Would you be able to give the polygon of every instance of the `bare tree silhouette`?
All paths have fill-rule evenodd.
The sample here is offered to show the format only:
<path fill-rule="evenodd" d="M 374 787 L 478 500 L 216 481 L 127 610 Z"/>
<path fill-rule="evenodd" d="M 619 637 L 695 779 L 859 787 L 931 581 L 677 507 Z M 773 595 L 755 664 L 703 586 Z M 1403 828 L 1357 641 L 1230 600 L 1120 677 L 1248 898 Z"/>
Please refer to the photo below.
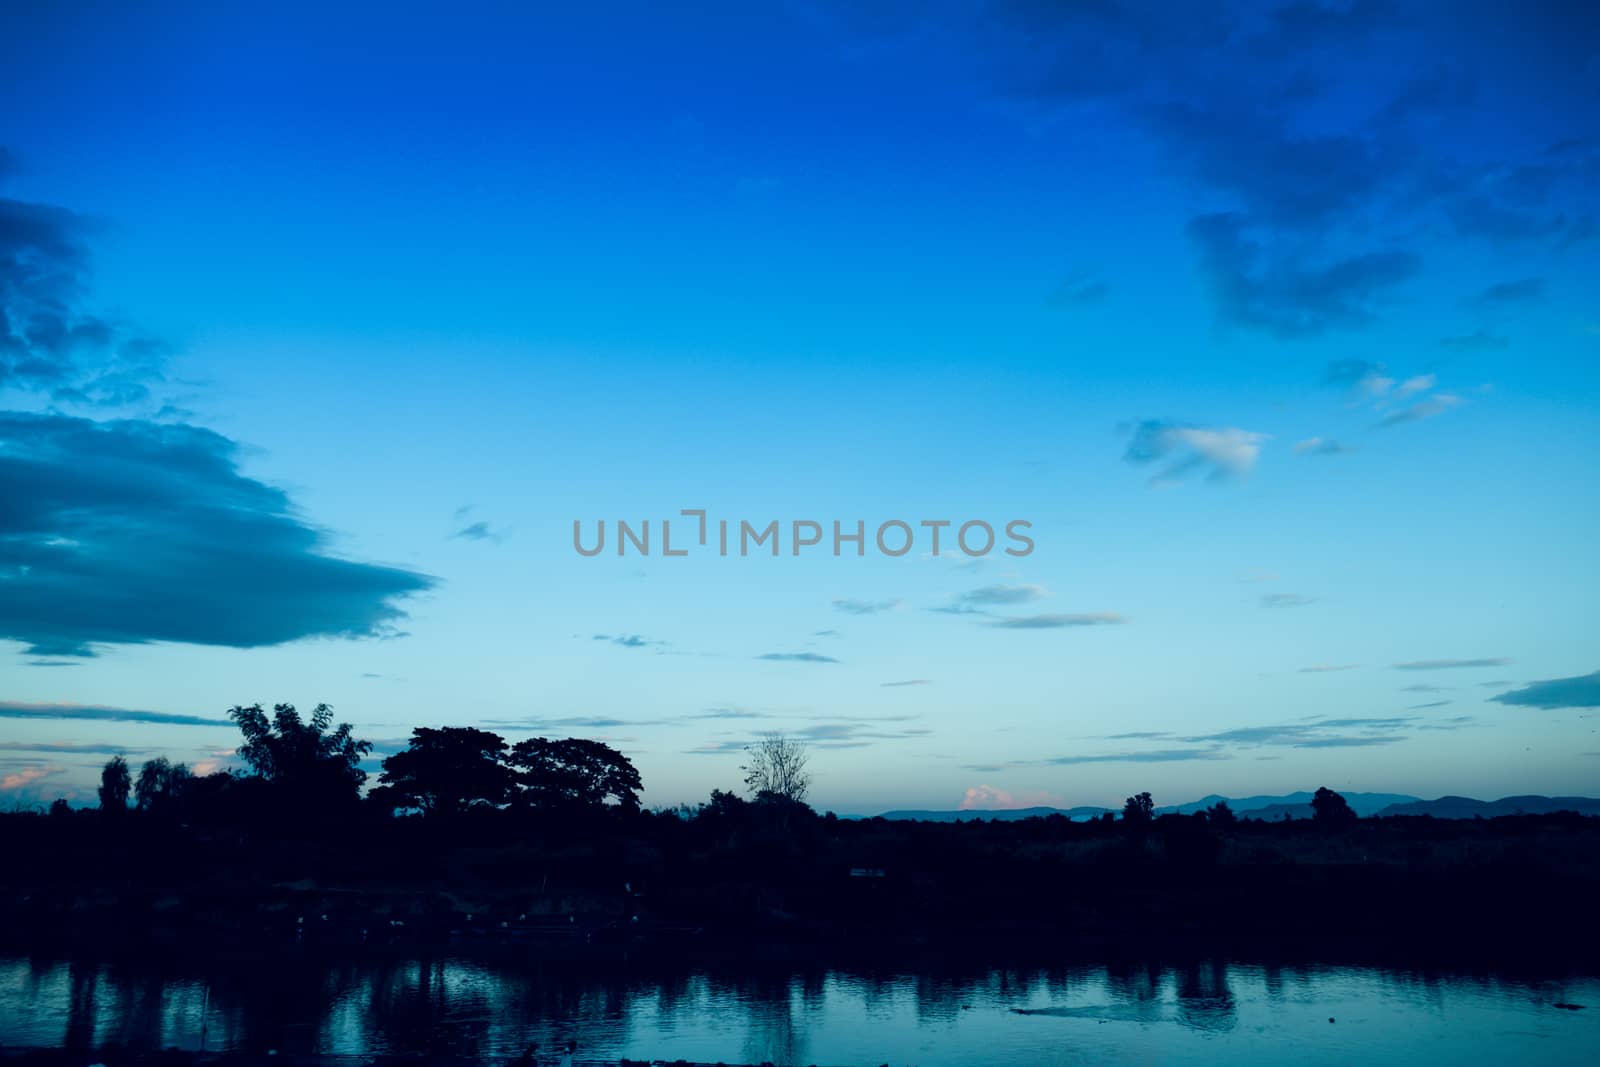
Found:
<path fill-rule="evenodd" d="M 808 770 L 809 754 L 804 743 L 781 732 L 772 732 L 764 735 L 745 749 L 749 762 L 741 767 L 747 788 L 757 799 L 767 794 L 798 803 L 804 803 L 811 784 L 811 776 Z"/>

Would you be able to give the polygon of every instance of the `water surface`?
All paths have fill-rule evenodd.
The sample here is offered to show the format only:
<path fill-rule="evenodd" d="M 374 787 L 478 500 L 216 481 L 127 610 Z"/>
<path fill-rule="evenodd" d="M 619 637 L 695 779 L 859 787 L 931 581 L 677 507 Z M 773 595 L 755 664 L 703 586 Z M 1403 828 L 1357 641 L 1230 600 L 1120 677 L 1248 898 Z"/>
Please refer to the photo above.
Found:
<path fill-rule="evenodd" d="M 141 963 L 0 957 L 0 1045 L 93 1047 L 113 1043 L 217 1049 L 277 1050 L 297 1054 L 437 1053 L 511 1058 L 535 1040 L 548 1049 L 576 1039 L 581 1060 L 682 1058 L 702 1062 L 845 1065 L 1124 1064 L 1575 1064 L 1600 1052 L 1600 977 L 1507 977 L 1488 973 L 1222 962 L 890 970 L 573 963 L 450 955 L 423 959 L 335 960 L 312 958 L 162 968 Z"/>

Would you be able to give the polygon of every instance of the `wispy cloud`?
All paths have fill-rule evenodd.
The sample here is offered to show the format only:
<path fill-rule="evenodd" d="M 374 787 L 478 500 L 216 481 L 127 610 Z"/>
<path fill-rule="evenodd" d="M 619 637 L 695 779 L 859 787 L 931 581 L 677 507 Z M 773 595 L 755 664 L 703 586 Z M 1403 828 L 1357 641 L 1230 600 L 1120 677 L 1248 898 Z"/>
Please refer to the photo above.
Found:
<path fill-rule="evenodd" d="M 1110 284 L 1103 279 L 1084 275 L 1076 275 L 1065 280 L 1051 293 L 1050 303 L 1057 307 L 1080 307 L 1097 304 L 1103 301 L 1110 291 Z"/>
<path fill-rule="evenodd" d="M 0 742 L 0 751 L 54 754 L 109 755 L 126 754 L 141 754 L 154 750 L 145 748 L 98 743 L 42 742 L 8 742 Z"/>
<path fill-rule="evenodd" d="M 502 543 L 506 535 L 502 532 L 495 529 L 486 521 L 476 521 L 457 530 L 451 535 L 451 539 L 498 543 Z"/>
<path fill-rule="evenodd" d="M 595 641 L 602 641 L 622 647 L 629 648 L 642 648 L 668 645 L 667 641 L 646 639 L 638 634 L 594 634 L 591 639 Z"/>
<path fill-rule="evenodd" d="M 1437 342 L 1442 347 L 1459 351 L 1491 351 L 1507 348 L 1510 343 L 1508 338 L 1481 329 L 1471 333 L 1444 337 Z"/>
<path fill-rule="evenodd" d="M 1195 426 L 1163 420 L 1144 420 L 1135 424 L 1123 457 L 1126 462 L 1139 465 L 1161 464 L 1148 481 L 1153 488 L 1177 484 L 1192 474 L 1202 474 L 1208 481 L 1222 482 L 1244 476 L 1254 468 L 1267 435 L 1232 427 L 1214 428 Z"/>
<path fill-rule="evenodd" d="M 901 601 L 897 599 L 878 601 L 872 601 L 845 598 L 832 600 L 832 606 L 836 611 L 853 615 L 869 615 L 881 613 L 893 610 L 899 606 Z"/>
<path fill-rule="evenodd" d="M 1482 668 L 1504 666 L 1512 663 L 1509 658 L 1494 658 L 1448 659 L 1434 659 L 1403 662 L 1394 664 L 1394 669 L 1409 671 L 1422 671 Z"/>
<path fill-rule="evenodd" d="M 1421 721 L 1415 716 L 1333 718 L 1245 727 L 1182 738 L 1186 743 L 1256 747 L 1286 747 L 1315 749 L 1374 746 L 1395 743 L 1406 739 L 1401 731 Z"/>
<path fill-rule="evenodd" d="M 1474 303 L 1483 308 L 1502 308 L 1522 305 L 1540 300 L 1545 294 L 1545 284 L 1542 278 L 1524 278 L 1490 285 L 1479 291 L 1473 298 Z"/>
<path fill-rule="evenodd" d="M 1316 597 L 1301 594 L 1284 592 L 1261 595 L 1259 601 L 1261 607 L 1268 608 L 1289 608 L 1307 606 L 1318 601 Z"/>
<path fill-rule="evenodd" d="M 1322 673 L 1341 672 L 1356 669 L 1361 665 L 1352 663 L 1353 664 L 1314 665 L 1297 669 L 1299 673 Z"/>
<path fill-rule="evenodd" d="M 1457 394 L 1439 393 L 1386 415 L 1375 424 L 1377 428 L 1387 428 L 1432 418 L 1454 409 L 1465 402 Z"/>
<path fill-rule="evenodd" d="M 1048 591 L 1042 586 L 1030 584 L 1007 585 L 997 584 L 983 587 L 955 596 L 946 604 L 935 607 L 929 610 L 942 613 L 986 615 L 995 607 L 1010 606 L 1035 601 L 1046 596 Z"/>
<path fill-rule="evenodd" d="M 1017 630 L 1054 629 L 1089 627 L 1125 624 L 1128 620 L 1124 617 L 1114 613 L 1068 613 L 994 618 L 984 624 L 995 628 Z"/>
<path fill-rule="evenodd" d="M 1531 682 L 1517 689 L 1488 698 L 1493 701 L 1507 705 L 1545 709 L 1600 707 L 1600 670 L 1586 675 Z"/>
<path fill-rule="evenodd" d="M 0 792 L 20 792 L 43 780 L 63 773 L 67 769 L 63 767 L 39 765 L 26 767 L 0 777 Z"/>
<path fill-rule="evenodd" d="M 1312 437 L 1301 441 L 1295 444 L 1293 450 L 1296 455 L 1330 456 L 1347 455 L 1357 451 L 1354 446 L 1347 445 L 1336 440 L 1319 437 Z"/>
<path fill-rule="evenodd" d="M 880 683 L 880 687 L 902 687 L 921 686 L 933 684 L 929 679 L 907 679 Z"/>
<path fill-rule="evenodd" d="M 1420 260 L 1408 251 L 1397 249 L 1375 250 L 1319 263 L 1274 261 L 1264 243 L 1249 236 L 1250 222 L 1242 213 L 1200 215 L 1190 221 L 1187 232 L 1199 252 L 1201 270 L 1221 324 L 1257 330 L 1284 341 L 1312 337 L 1334 330 L 1354 330 L 1371 325 L 1381 302 L 1396 288 L 1419 273 Z"/>
<path fill-rule="evenodd" d="M 757 659 L 766 661 L 820 664 L 832 664 L 841 662 L 836 658 L 813 652 L 772 652 L 759 655 Z"/>
<path fill-rule="evenodd" d="M 78 720 L 108 722 L 123 722 L 152 724 L 233 727 L 233 723 L 226 719 L 102 706 L 70 704 L 36 704 L 0 701 L 0 718 L 44 720 Z"/>

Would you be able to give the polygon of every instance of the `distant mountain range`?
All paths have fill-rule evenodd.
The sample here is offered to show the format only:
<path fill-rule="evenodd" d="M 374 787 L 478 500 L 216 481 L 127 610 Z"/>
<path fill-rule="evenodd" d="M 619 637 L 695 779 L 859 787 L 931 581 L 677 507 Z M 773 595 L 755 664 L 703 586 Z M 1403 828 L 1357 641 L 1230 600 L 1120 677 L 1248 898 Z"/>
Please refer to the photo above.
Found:
<path fill-rule="evenodd" d="M 1341 794 L 1359 816 L 1428 815 L 1438 818 L 1460 819 L 1520 814 L 1543 814 L 1566 810 L 1600 817 L 1600 799 L 1581 797 L 1512 796 L 1489 802 L 1451 795 L 1430 801 L 1404 794 L 1348 792 Z M 1282 795 L 1263 795 L 1240 798 L 1211 795 L 1185 804 L 1157 807 L 1157 814 L 1177 813 L 1190 814 L 1225 801 L 1237 816 L 1273 821 L 1288 817 L 1296 819 L 1312 818 L 1312 792 L 1298 792 Z M 890 820 L 949 822 L 977 820 L 1013 821 L 1059 814 L 1077 822 L 1098 818 L 1107 811 L 1120 810 L 1094 806 L 1080 806 L 1071 808 L 1037 807 L 995 810 L 901 810 L 886 812 L 880 817 Z"/>

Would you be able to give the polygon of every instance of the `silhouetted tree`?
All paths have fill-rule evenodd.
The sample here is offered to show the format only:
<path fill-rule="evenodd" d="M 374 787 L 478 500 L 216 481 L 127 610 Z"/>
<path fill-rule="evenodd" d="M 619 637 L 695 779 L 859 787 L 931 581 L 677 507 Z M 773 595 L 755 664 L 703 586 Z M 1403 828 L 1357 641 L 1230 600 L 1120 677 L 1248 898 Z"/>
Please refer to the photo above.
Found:
<path fill-rule="evenodd" d="M 1358 817 L 1342 795 L 1325 787 L 1320 787 L 1316 790 L 1311 804 L 1316 822 L 1328 826 L 1342 826 L 1355 822 Z"/>
<path fill-rule="evenodd" d="M 765 794 L 803 805 L 809 791 L 811 776 L 808 770 L 809 755 L 803 742 L 780 732 L 773 732 L 766 735 L 745 749 L 749 762 L 741 768 L 745 775 L 745 786 L 753 796 L 759 799 Z"/>
<path fill-rule="evenodd" d="M 117 813 L 125 812 L 132 786 L 130 770 L 124 756 L 116 755 L 103 766 L 98 794 L 99 806 L 102 811 Z"/>
<path fill-rule="evenodd" d="M 1122 815 L 1124 821 L 1133 824 L 1148 824 L 1154 819 L 1154 806 L 1150 792 L 1142 792 L 1126 799 Z"/>
<path fill-rule="evenodd" d="M 1225 800 L 1221 800 L 1206 810 L 1207 819 L 1213 824 L 1221 828 L 1233 827 L 1237 822 L 1237 816 Z"/>
<path fill-rule="evenodd" d="M 49 815 L 58 818 L 68 816 L 73 812 L 69 803 L 64 797 L 58 797 L 52 803 L 49 808 Z"/>
<path fill-rule="evenodd" d="M 134 787 L 137 809 L 143 811 L 148 811 L 171 802 L 182 792 L 183 788 L 192 776 L 185 764 L 172 764 L 164 757 L 157 757 L 143 764 Z"/>
<path fill-rule="evenodd" d="M 237 754 L 259 777 L 281 790 L 283 794 L 309 806 L 355 801 L 367 776 L 359 765 L 362 757 L 372 749 L 369 741 L 353 739 L 350 724 L 344 722 L 332 728 L 332 709 L 326 704 L 318 704 L 309 720 L 303 720 L 292 704 L 275 705 L 270 720 L 260 705 L 236 706 L 227 712 L 245 735 Z"/>
<path fill-rule="evenodd" d="M 514 783 L 512 771 L 503 762 L 508 747 L 503 738 L 491 732 L 469 727 L 415 728 L 407 748 L 384 759 L 379 789 L 372 790 L 372 799 L 395 808 L 417 808 L 428 814 L 451 816 L 477 805 L 500 806 L 508 800 Z"/>
<path fill-rule="evenodd" d="M 638 771 L 624 755 L 604 743 L 586 739 L 551 740 L 543 738 L 532 738 L 519 742 L 510 750 L 508 761 L 515 770 L 517 803 L 539 809 L 598 808 L 612 801 L 625 810 L 636 811 L 639 806 L 638 791 L 643 788 Z"/>

